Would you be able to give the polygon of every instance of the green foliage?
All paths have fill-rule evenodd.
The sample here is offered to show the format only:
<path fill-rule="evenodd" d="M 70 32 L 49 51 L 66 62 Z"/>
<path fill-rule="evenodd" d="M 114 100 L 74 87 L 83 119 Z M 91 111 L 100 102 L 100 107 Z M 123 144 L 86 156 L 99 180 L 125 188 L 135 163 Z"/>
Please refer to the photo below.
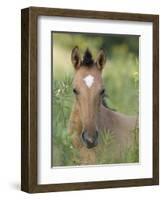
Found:
<path fill-rule="evenodd" d="M 107 36 L 101 37 L 89 35 L 77 34 L 68 34 L 54 33 L 53 38 L 55 42 L 53 49 L 54 56 L 53 63 L 53 88 L 52 92 L 53 96 L 52 107 L 53 108 L 52 115 L 52 134 L 53 138 L 52 161 L 54 166 L 66 166 L 80 164 L 79 153 L 72 145 L 70 136 L 67 131 L 70 114 L 72 108 L 73 100 L 72 86 L 73 70 L 70 57 L 72 48 L 77 45 L 81 48 L 81 55 L 87 46 L 91 49 L 95 58 L 98 50 L 102 45 L 106 51 L 108 58 L 103 73 L 104 84 L 108 95 L 107 104 L 112 108 L 120 112 L 130 115 L 137 115 L 139 106 L 138 102 L 139 82 L 139 74 L 138 49 L 138 37 L 115 37 Z M 114 155 L 114 146 L 111 145 L 114 139 L 112 135 L 108 133 L 100 134 L 100 144 L 98 149 L 97 147 L 97 164 L 116 163 L 121 163 L 138 162 L 139 158 L 139 147 L 138 138 L 139 132 L 137 128 L 132 133 L 135 138 L 135 142 L 133 146 L 129 148 L 124 152 L 122 152 L 122 156 L 120 160 L 115 160 Z"/>
<path fill-rule="evenodd" d="M 134 53 L 137 57 L 139 53 L 139 48 L 138 44 L 139 40 L 139 36 L 120 35 L 96 34 L 89 33 L 85 34 L 79 33 L 54 33 L 53 36 L 56 39 L 52 41 L 56 42 L 55 43 L 55 45 L 62 46 L 62 47 L 68 49 L 72 49 L 75 45 L 79 46 L 83 54 L 84 49 L 88 47 L 91 49 L 93 49 L 93 53 L 100 49 L 101 48 L 105 49 L 106 52 L 108 56 L 113 54 L 113 50 L 116 46 L 120 46 L 120 45 L 124 46 L 125 44 L 127 51 Z"/>
<path fill-rule="evenodd" d="M 139 130 L 140 129 L 136 128 L 132 131 L 132 136 L 134 140 L 134 144 L 130 147 L 127 149 L 126 150 L 124 154 L 124 163 L 127 162 L 132 162 L 130 163 L 134 162 L 138 162 L 139 160 Z"/>
<path fill-rule="evenodd" d="M 72 89 L 71 87 L 72 83 L 72 79 L 68 77 L 65 77 L 63 81 L 61 80 L 54 80 L 53 83 L 53 100 L 52 104 L 53 110 L 53 117 L 52 115 L 53 121 L 53 131 L 54 129 L 53 136 L 53 165 L 57 166 L 58 165 L 72 165 L 73 163 L 73 157 L 76 151 L 73 147 L 71 143 L 71 139 L 67 133 L 67 127 L 69 116 L 71 110 L 72 104 Z"/>
<path fill-rule="evenodd" d="M 117 57 L 112 58 L 111 62 L 108 64 L 106 66 L 103 73 L 106 90 L 109 96 L 108 102 L 107 102 L 110 106 L 118 111 L 129 115 L 133 115 L 137 113 L 138 109 L 138 91 L 139 81 L 138 72 L 139 74 L 138 68 L 138 64 L 137 60 L 134 55 L 129 55 L 124 59 L 123 55 L 117 58 Z"/>

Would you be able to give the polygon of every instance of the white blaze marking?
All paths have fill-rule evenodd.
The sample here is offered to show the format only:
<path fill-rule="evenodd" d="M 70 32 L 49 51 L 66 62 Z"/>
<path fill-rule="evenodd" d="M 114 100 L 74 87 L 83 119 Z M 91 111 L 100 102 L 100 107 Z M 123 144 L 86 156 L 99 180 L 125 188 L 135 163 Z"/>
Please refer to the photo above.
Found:
<path fill-rule="evenodd" d="M 84 79 L 83 79 L 88 88 L 89 88 L 93 85 L 94 81 L 94 77 L 91 75 L 86 76 Z"/>

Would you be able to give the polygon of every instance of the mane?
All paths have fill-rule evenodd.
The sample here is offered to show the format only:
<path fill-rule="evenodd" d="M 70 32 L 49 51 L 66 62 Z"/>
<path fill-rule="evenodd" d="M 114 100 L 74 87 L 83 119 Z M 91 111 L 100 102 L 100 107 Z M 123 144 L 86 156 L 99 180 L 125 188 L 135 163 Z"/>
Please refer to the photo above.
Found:
<path fill-rule="evenodd" d="M 103 97 L 102 100 L 102 105 L 107 108 L 109 108 L 107 102 L 106 101 L 106 97 Z"/>
<path fill-rule="evenodd" d="M 93 66 L 94 62 L 93 57 L 92 59 L 92 54 L 88 48 L 87 48 L 84 54 L 83 59 L 81 63 L 81 65 L 91 67 Z"/>
<path fill-rule="evenodd" d="M 106 93 L 102 98 L 102 104 L 104 107 L 109 109 L 113 111 L 116 111 L 116 109 L 112 108 L 109 107 L 107 103 L 106 98 L 110 98 L 109 97 Z"/>

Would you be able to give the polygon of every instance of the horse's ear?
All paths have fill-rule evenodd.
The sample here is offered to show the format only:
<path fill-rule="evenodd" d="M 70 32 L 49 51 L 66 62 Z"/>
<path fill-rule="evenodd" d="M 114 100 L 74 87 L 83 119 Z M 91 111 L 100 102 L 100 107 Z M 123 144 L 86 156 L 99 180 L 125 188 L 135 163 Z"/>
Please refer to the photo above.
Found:
<path fill-rule="evenodd" d="M 101 49 L 98 54 L 96 60 L 97 68 L 100 70 L 102 70 L 106 62 L 106 56 L 104 50 Z"/>
<path fill-rule="evenodd" d="M 71 60 L 73 65 L 75 69 L 79 69 L 81 63 L 80 52 L 79 54 L 79 49 L 77 46 L 73 48 L 71 55 Z"/>

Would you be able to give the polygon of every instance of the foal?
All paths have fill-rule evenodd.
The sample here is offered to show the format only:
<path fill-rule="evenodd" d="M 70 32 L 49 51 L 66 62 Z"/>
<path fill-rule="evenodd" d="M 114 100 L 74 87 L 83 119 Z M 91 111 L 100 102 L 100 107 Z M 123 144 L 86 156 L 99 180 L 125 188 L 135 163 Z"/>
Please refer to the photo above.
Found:
<path fill-rule="evenodd" d="M 101 133 L 105 131 L 111 132 L 114 136 L 116 145 L 115 151 L 114 153 L 116 157 L 120 156 L 120 153 L 123 149 L 132 144 L 131 130 L 136 127 L 136 117 L 127 116 L 121 113 L 113 111 L 104 105 L 103 101 L 105 94 L 105 89 L 101 75 L 106 61 L 106 57 L 103 50 L 100 50 L 97 56 L 96 60 L 93 60 L 91 52 L 87 49 L 84 54 L 83 59 L 81 59 L 78 47 L 76 47 L 72 50 L 71 59 L 75 70 L 75 74 L 73 82 L 73 91 L 75 96 L 75 100 L 71 114 L 70 118 L 69 127 L 69 131 L 72 135 L 72 140 L 75 147 L 79 149 L 80 153 L 81 164 L 94 164 L 96 161 L 96 149 L 98 145 L 98 138 Z"/>

